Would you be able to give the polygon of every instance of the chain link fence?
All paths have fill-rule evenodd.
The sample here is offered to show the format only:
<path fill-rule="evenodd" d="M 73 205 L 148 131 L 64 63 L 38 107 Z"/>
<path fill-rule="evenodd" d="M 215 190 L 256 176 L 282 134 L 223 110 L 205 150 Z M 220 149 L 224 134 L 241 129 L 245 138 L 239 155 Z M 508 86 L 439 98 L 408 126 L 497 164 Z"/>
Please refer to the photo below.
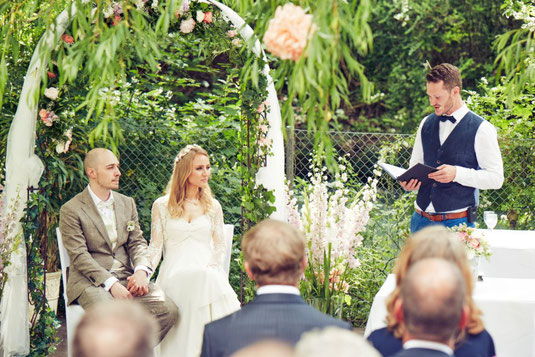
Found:
<path fill-rule="evenodd" d="M 480 192 L 480 207 L 478 221 L 481 227 L 485 227 L 482 218 L 482 210 L 492 210 L 502 216 L 502 228 L 533 228 L 535 224 L 533 218 L 535 191 L 533 187 L 535 183 L 535 140 L 499 138 L 504 164 L 504 174 L 505 178 L 503 187 L 498 190 L 486 190 Z M 367 133 L 332 131 L 330 135 L 337 156 L 347 156 L 360 181 L 365 183 L 368 177 L 373 177 L 377 162 L 382 154 L 385 162 L 402 167 L 408 167 L 415 135 L 379 133 Z M 310 169 L 310 159 L 314 150 L 314 137 L 307 130 L 295 130 L 287 134 L 286 157 L 286 174 L 289 179 L 297 177 L 306 179 Z M 385 174 L 379 178 L 378 190 L 383 201 L 392 203 L 403 195 L 407 195 L 396 182 Z M 411 215 L 413 210 L 413 204 L 405 206 L 407 216 Z"/>
<path fill-rule="evenodd" d="M 239 149 L 235 131 L 208 134 L 205 128 L 190 129 L 166 127 L 154 127 L 150 128 L 125 128 L 126 144 L 120 147 L 122 174 L 121 192 L 136 198 L 143 230 L 150 229 L 150 211 L 153 201 L 163 193 L 171 174 L 174 157 L 183 146 L 192 143 L 197 143 L 206 148 L 211 157 L 213 172 L 211 187 L 223 206 L 226 222 L 239 226 L 241 219 L 241 199 L 240 195 L 241 179 L 237 170 Z M 503 187 L 498 190 L 480 191 L 480 212 L 478 222 L 483 228 L 482 210 L 494 210 L 501 216 L 507 216 L 508 220 L 501 220 L 502 228 L 535 228 L 531 213 L 535 211 L 535 155 L 535 140 L 511 140 L 507 138 L 499 138 L 505 169 L 505 181 Z M 365 133 L 333 131 L 329 133 L 336 153 L 340 156 L 346 155 L 360 181 L 365 183 L 368 177 L 373 177 L 376 164 L 382 155 L 386 162 L 403 167 L 408 167 L 415 135 L 379 133 Z M 298 177 L 307 179 L 310 168 L 310 160 L 314 151 L 314 137 L 305 130 L 295 130 L 287 134 L 286 141 L 286 174 L 289 179 Z M 394 202 L 406 194 L 392 178 L 385 174 L 379 178 L 378 188 L 381 200 L 386 204 Z M 407 215 L 412 214 L 413 206 L 409 204 L 404 206 Z"/>

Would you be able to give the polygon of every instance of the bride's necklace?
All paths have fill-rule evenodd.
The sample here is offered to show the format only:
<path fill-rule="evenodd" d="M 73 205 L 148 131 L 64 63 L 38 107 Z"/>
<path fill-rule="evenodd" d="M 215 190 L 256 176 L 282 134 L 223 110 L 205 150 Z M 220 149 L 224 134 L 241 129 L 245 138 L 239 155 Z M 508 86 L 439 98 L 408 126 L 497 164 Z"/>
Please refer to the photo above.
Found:
<path fill-rule="evenodd" d="M 196 206 L 199 204 L 199 200 L 198 199 L 194 200 L 186 198 L 184 199 L 187 203 L 188 202 Z"/>

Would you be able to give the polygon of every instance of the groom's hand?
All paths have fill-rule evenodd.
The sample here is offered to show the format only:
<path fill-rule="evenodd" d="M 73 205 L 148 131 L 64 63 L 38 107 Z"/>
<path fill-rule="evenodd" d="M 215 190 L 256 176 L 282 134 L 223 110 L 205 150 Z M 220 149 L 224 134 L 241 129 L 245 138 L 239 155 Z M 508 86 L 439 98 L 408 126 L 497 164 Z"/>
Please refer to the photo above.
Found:
<path fill-rule="evenodd" d="M 130 293 L 134 296 L 145 296 L 148 292 L 148 285 L 149 285 L 147 273 L 142 269 L 136 271 L 133 275 L 127 278 L 128 283 L 127 284 L 127 288 Z"/>
<path fill-rule="evenodd" d="M 132 299 L 132 294 L 122 285 L 119 282 L 115 282 L 110 289 L 110 292 L 114 298 L 119 299 Z"/>

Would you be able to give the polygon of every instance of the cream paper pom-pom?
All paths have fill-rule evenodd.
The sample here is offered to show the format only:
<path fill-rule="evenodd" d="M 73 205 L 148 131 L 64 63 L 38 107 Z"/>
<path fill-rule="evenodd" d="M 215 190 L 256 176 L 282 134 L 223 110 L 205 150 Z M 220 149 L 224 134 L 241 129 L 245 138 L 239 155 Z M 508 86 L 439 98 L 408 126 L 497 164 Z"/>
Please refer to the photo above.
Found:
<path fill-rule="evenodd" d="M 191 33 L 193 30 L 195 26 L 195 21 L 193 18 L 189 18 L 187 19 L 182 21 L 180 25 L 180 31 L 184 33 Z"/>
<path fill-rule="evenodd" d="M 303 55 L 303 51 L 309 39 L 315 30 L 315 26 L 312 22 L 313 16 L 306 13 L 301 7 L 288 3 L 283 6 L 279 6 L 276 10 L 274 18 L 270 20 L 267 31 L 264 35 L 263 40 L 268 51 L 274 55 L 282 59 L 290 59 L 296 62 Z"/>

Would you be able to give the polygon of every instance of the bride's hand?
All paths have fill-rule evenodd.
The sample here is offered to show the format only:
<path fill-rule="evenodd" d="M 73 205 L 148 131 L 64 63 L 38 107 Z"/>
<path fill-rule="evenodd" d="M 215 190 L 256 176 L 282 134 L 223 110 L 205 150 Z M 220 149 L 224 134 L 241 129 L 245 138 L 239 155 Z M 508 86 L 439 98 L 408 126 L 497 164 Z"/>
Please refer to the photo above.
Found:
<path fill-rule="evenodd" d="M 126 278 L 128 282 L 127 284 L 127 288 L 130 293 L 134 296 L 145 296 L 148 292 L 148 287 L 149 283 L 148 282 L 147 273 L 142 270 L 138 270 L 131 276 Z"/>

